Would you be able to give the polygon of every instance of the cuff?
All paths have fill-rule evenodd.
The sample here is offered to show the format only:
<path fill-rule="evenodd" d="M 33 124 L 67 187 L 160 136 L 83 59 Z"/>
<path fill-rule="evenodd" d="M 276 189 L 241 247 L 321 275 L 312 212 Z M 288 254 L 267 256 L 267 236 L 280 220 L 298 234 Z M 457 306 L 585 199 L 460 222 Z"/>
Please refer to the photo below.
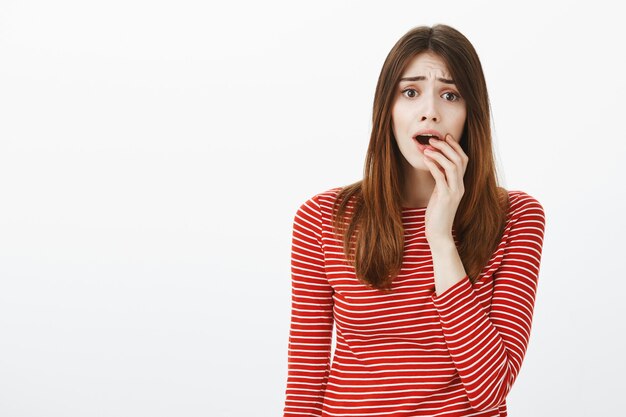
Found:
<path fill-rule="evenodd" d="M 470 281 L 468 275 L 465 275 L 461 280 L 450 287 L 442 294 L 438 295 L 434 291 L 431 297 L 433 303 L 438 310 L 443 313 L 451 309 L 460 302 L 462 303 L 467 301 L 473 294 L 473 289 Z"/>

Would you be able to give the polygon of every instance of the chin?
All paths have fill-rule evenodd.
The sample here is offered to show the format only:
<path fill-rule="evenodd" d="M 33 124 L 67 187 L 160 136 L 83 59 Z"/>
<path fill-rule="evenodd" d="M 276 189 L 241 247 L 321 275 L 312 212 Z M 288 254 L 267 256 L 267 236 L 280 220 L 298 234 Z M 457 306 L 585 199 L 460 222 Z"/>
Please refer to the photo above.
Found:
<path fill-rule="evenodd" d="M 416 161 L 408 164 L 415 170 L 427 171 L 429 172 L 430 171 L 429 169 L 423 161 Z"/>

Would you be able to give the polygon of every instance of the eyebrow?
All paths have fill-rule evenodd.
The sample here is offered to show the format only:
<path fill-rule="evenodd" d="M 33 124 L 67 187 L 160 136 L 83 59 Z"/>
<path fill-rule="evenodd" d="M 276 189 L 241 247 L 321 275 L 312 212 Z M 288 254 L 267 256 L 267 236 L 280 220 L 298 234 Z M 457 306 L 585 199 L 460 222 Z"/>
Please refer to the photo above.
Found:
<path fill-rule="evenodd" d="M 421 81 L 426 80 L 426 76 L 417 76 L 413 77 L 405 77 L 400 79 L 400 82 L 405 81 Z M 450 79 L 442 78 L 437 78 L 437 80 L 446 84 L 455 84 L 454 80 Z"/>

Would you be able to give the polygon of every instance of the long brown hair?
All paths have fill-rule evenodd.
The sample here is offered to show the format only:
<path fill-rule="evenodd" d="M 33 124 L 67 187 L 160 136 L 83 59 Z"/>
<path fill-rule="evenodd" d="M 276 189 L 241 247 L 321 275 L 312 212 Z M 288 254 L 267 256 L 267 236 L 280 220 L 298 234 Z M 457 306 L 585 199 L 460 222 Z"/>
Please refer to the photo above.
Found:
<path fill-rule="evenodd" d="M 402 220 L 402 192 L 405 180 L 402 168 L 402 156 L 393 134 L 391 110 L 396 96 L 398 82 L 409 61 L 422 51 L 431 51 L 437 54 L 444 60 L 467 107 L 467 116 L 460 144 L 469 159 L 464 178 L 464 194 L 457 210 L 453 225 L 459 244 L 458 251 L 469 278 L 474 283 L 496 249 L 504 229 L 508 208 L 508 192 L 497 184 L 496 167 L 493 154 L 490 120 L 490 108 L 485 79 L 479 58 L 473 46 L 465 36 L 450 26 L 440 24 L 432 27 L 423 26 L 412 29 L 399 39 L 387 56 L 380 73 L 375 93 L 373 108 L 373 125 L 362 180 L 342 188 L 333 207 L 335 233 L 342 241 L 347 260 L 354 266 L 358 279 L 369 286 L 383 290 L 390 290 L 393 279 L 401 269 L 404 249 L 404 228 Z M 352 206 L 352 216 L 348 219 L 347 208 Z"/>

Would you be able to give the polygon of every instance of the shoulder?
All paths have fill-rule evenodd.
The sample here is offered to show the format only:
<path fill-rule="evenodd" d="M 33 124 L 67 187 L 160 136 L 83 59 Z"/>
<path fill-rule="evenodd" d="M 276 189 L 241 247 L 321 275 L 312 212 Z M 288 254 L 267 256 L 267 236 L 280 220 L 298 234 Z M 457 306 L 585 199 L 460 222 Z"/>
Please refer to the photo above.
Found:
<path fill-rule="evenodd" d="M 509 200 L 509 206 L 507 222 L 509 228 L 531 228 L 536 230 L 540 230 L 542 235 L 545 228 L 545 212 L 541 203 L 533 196 L 521 190 L 508 190 Z"/>
<path fill-rule="evenodd" d="M 315 194 L 311 196 L 305 201 L 301 203 L 294 216 L 293 221 L 293 227 L 294 233 L 298 232 L 308 236 L 314 236 L 321 245 L 323 232 L 328 226 L 331 216 L 333 204 L 343 187 L 336 187 Z"/>
<path fill-rule="evenodd" d="M 332 212 L 333 205 L 337 198 L 343 187 L 334 187 L 310 196 L 310 197 L 301 203 L 296 213 L 296 218 L 301 217 L 304 215 L 308 217 L 314 217 L 321 221 L 325 214 Z"/>
<path fill-rule="evenodd" d="M 325 212 L 332 209 L 332 207 L 343 187 L 335 187 L 315 194 L 311 196 L 305 201 L 301 203 L 300 207 L 298 211 L 305 209 L 315 209 L 320 212 Z"/>
<path fill-rule="evenodd" d="M 508 190 L 509 202 L 509 214 L 513 217 L 517 217 L 526 213 L 532 213 L 544 215 L 544 208 L 537 198 L 521 190 Z"/>

